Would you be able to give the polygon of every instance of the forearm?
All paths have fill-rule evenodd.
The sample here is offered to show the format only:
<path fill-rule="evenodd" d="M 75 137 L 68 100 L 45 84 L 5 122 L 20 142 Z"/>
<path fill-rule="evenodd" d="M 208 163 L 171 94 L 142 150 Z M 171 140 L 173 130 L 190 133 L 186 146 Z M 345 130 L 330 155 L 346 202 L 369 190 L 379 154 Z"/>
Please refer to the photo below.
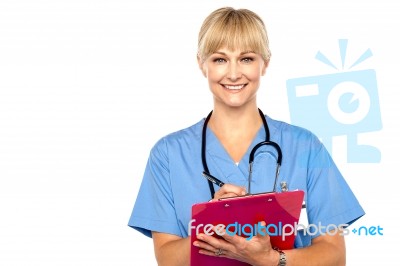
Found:
<path fill-rule="evenodd" d="M 336 266 L 345 265 L 346 261 L 345 247 L 343 242 L 343 245 L 336 245 L 332 243 L 326 242 L 319 242 L 305 248 L 294 249 L 285 251 L 287 258 L 287 266 L 300 266 L 307 265 L 305 266 L 321 265 L 328 266 L 332 265 Z"/>
<path fill-rule="evenodd" d="M 159 247 L 155 249 L 155 253 L 157 261 L 159 266 L 184 266 L 190 264 L 190 237 L 166 242 Z"/>

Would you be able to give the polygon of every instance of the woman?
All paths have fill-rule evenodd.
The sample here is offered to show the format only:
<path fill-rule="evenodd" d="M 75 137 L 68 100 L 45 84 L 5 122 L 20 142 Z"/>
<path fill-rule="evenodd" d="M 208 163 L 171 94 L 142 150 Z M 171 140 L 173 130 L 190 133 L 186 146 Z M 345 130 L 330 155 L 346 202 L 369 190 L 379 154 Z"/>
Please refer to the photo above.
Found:
<path fill-rule="evenodd" d="M 245 241 L 242 237 L 225 235 L 221 240 L 205 234 L 198 235 L 199 240 L 192 243 L 188 237 L 188 225 L 191 218 L 191 206 L 196 203 L 244 194 L 248 173 L 247 163 L 251 149 L 269 135 L 271 140 L 279 144 L 282 150 L 283 158 L 278 184 L 288 184 L 289 189 L 300 189 L 305 191 L 305 198 L 309 223 L 324 226 L 350 224 L 362 216 L 364 212 L 326 150 L 316 137 L 308 131 L 264 116 L 257 106 L 257 94 L 261 78 L 266 72 L 270 58 L 266 29 L 260 17 L 251 11 L 243 9 L 221 8 L 211 13 L 205 20 L 199 33 L 198 52 L 197 60 L 202 74 L 207 78 L 214 102 L 214 107 L 207 120 L 202 120 L 190 127 L 171 134 L 158 141 L 151 151 L 140 190 L 129 222 L 130 226 L 153 238 L 156 257 L 159 265 L 189 265 L 190 249 L 192 244 L 200 248 L 200 253 L 210 256 L 222 256 L 242 261 L 252 265 L 345 265 L 345 243 L 342 231 L 327 232 L 322 230 L 312 234 L 297 234 L 294 249 L 282 251 L 274 250 L 267 235 L 254 237 L 249 241 Z M 252 193 L 269 191 L 273 188 L 275 160 L 273 153 L 267 151 L 256 157 L 251 187 Z M 202 175 L 204 170 L 211 173 L 225 183 L 221 188 L 208 183 Z M 204 159 L 200 150 L 205 142 Z M 262 126 L 264 117 L 267 123 L 267 127 Z M 204 169 L 202 158 L 206 163 L 208 169 Z M 206 133 L 202 137 L 203 126 Z"/>

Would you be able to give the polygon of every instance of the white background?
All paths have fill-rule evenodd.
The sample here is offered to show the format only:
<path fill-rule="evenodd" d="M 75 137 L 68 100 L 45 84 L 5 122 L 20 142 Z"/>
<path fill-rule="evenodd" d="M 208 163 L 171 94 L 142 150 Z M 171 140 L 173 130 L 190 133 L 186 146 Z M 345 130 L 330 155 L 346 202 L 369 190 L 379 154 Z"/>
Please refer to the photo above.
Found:
<path fill-rule="evenodd" d="M 112 0 L 12 1 L 0 0 L 0 265 L 156 265 L 151 240 L 129 228 L 127 224 L 141 180 L 150 148 L 161 136 L 195 123 L 209 112 L 213 104 L 206 83 L 196 65 L 197 34 L 203 19 L 213 10 L 222 6 L 245 7 L 257 12 L 264 20 L 268 28 L 272 53 L 272 59 L 259 94 L 259 106 L 273 118 L 289 121 L 285 81 L 290 78 L 336 73 L 313 58 L 319 49 L 336 63 L 340 62 L 337 39 L 349 38 L 349 60 L 354 59 L 369 47 L 374 55 L 356 69 L 376 69 L 383 124 L 382 131 L 361 136 L 359 140 L 380 148 L 383 160 L 378 164 L 347 164 L 343 156 L 345 143 L 338 137 L 333 156 L 367 213 L 355 226 L 382 226 L 384 236 L 347 236 L 348 265 L 380 265 L 383 260 L 397 261 L 398 234 L 397 230 L 399 194 L 393 184 L 397 180 L 399 121 L 399 43 L 400 9 L 397 1 L 383 0 L 375 1 L 299 1 L 293 0 L 271 1 L 134 1 Z"/>

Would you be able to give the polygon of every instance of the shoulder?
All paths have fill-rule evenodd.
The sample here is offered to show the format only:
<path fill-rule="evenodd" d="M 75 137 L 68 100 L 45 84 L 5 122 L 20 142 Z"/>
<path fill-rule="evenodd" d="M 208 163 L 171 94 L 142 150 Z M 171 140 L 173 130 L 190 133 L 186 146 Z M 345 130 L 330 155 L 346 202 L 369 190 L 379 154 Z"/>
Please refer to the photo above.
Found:
<path fill-rule="evenodd" d="M 285 122 L 272 119 L 267 116 L 267 123 L 269 124 L 271 135 L 271 140 L 277 142 L 280 146 L 282 150 L 290 160 L 295 160 L 295 158 L 303 162 L 301 164 L 307 164 L 312 161 L 320 159 L 323 160 L 330 161 L 328 153 L 325 147 L 320 140 L 314 133 L 309 130 L 299 126 L 289 124 Z"/>
<path fill-rule="evenodd" d="M 194 124 L 190 126 L 180 130 L 171 133 L 164 136 L 158 140 L 155 144 L 152 149 L 152 153 L 157 152 L 166 152 L 170 149 L 174 149 L 180 147 L 185 147 L 190 148 L 191 145 L 196 145 L 196 143 L 201 143 L 201 139 L 202 129 L 204 123 L 204 119 L 201 120 Z"/>
<path fill-rule="evenodd" d="M 284 138 L 285 140 L 290 139 L 292 139 L 296 141 L 309 141 L 319 143 L 321 143 L 318 138 L 314 133 L 307 129 L 302 127 L 290 124 L 289 123 L 273 119 L 267 116 L 266 115 L 267 122 L 270 128 L 271 134 L 271 139 L 275 134 L 275 138 Z"/>

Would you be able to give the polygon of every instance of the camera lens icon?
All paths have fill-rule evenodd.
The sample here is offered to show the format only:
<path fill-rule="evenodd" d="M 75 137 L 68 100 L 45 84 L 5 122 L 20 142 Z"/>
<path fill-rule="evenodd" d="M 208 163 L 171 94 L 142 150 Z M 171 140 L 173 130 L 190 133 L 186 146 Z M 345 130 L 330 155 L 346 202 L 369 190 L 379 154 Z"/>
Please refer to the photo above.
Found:
<path fill-rule="evenodd" d="M 340 123 L 349 125 L 358 123 L 365 119 L 369 112 L 371 103 L 369 95 L 365 88 L 358 83 L 350 81 L 346 81 L 338 84 L 333 88 L 328 95 L 327 104 L 328 110 L 330 114 L 336 121 Z"/>
<path fill-rule="evenodd" d="M 378 93 L 376 78 L 376 74 L 373 69 L 345 72 L 315 76 L 304 77 L 287 80 L 287 90 L 291 123 L 308 129 L 317 135 L 323 142 L 327 149 L 331 152 L 332 137 L 347 135 L 347 162 L 380 162 L 380 154 L 379 150 L 372 146 L 359 144 L 357 134 L 377 131 L 381 129 L 382 125 Z"/>
<path fill-rule="evenodd" d="M 287 87 L 290 115 L 293 124 L 307 128 L 321 138 L 332 137 L 342 135 L 355 134 L 380 130 L 382 126 L 375 71 L 371 69 L 365 70 L 346 72 L 331 74 L 298 78 L 287 80 Z"/>

